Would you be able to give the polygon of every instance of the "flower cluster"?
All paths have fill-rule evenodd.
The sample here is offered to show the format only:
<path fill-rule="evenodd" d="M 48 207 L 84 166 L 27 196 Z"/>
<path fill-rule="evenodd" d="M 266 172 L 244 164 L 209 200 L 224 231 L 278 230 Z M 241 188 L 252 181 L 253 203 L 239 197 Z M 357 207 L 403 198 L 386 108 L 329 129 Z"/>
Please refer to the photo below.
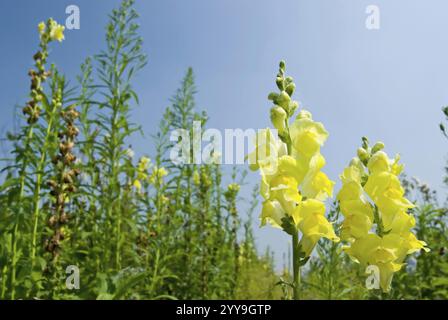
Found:
<path fill-rule="evenodd" d="M 64 33 L 65 27 L 59 24 L 54 20 L 51 17 L 47 22 L 47 23 L 42 22 L 38 24 L 38 31 L 41 38 L 42 39 L 48 41 L 56 41 L 60 42 L 65 39 L 64 38 Z"/>
<path fill-rule="evenodd" d="M 154 166 L 152 169 L 151 174 L 148 173 L 148 171 L 152 166 L 150 158 L 144 156 L 140 158 L 139 162 L 136 168 L 136 177 L 133 182 L 134 188 L 140 193 L 143 188 L 142 182 L 150 183 L 154 185 L 159 184 L 159 185 L 163 183 L 163 178 L 169 173 L 164 167 L 160 167 Z"/>
<path fill-rule="evenodd" d="M 31 92 L 30 99 L 22 110 L 27 119 L 27 124 L 33 124 L 37 122 L 40 116 L 41 110 L 40 104 L 43 98 L 43 89 L 42 85 L 50 75 L 50 72 L 45 70 L 45 66 L 48 55 L 48 44 L 53 40 L 63 41 L 64 37 L 63 33 L 64 27 L 56 23 L 53 19 L 49 19 L 46 23 L 42 22 L 38 25 L 38 29 L 40 36 L 40 49 L 33 57 L 36 69 L 31 69 L 28 73 L 31 80 Z"/>
<path fill-rule="evenodd" d="M 156 167 L 158 166 L 154 167 L 151 174 L 149 178 L 150 183 L 154 185 L 158 184 L 159 185 L 163 183 L 163 178 L 168 175 L 168 171 L 163 167 Z"/>
<path fill-rule="evenodd" d="M 151 165 L 151 161 L 150 158 L 144 156 L 142 157 L 141 157 L 138 163 L 136 170 L 136 177 L 134 180 L 133 185 L 139 193 L 142 189 L 142 181 L 147 180 L 148 178 L 148 170 Z M 129 150 L 128 153 L 130 152 Z"/>
<path fill-rule="evenodd" d="M 353 159 L 348 167 L 344 169 L 341 178 L 343 185 L 337 197 L 339 201 L 341 211 L 344 216 L 341 233 L 341 237 L 351 243 L 345 249 L 352 259 L 364 266 L 373 265 L 377 266 L 380 272 L 380 285 L 383 291 L 388 292 L 394 272 L 399 271 L 406 256 L 421 249 L 427 250 L 425 242 L 419 241 L 411 231 L 416 221 L 407 211 L 415 206 L 404 196 L 405 192 L 398 177 L 404 167 L 398 163 L 399 157 L 390 160 L 383 150 L 385 144 L 378 142 L 371 148 L 366 138 L 363 138 L 363 147 L 358 149 L 358 156 Z"/>
<path fill-rule="evenodd" d="M 298 108 L 298 103 L 290 98 L 296 89 L 292 77 L 285 77 L 285 63 L 281 62 L 276 82 L 281 93 L 271 93 L 268 98 L 273 101 L 274 105 L 271 109 L 271 120 L 278 133 L 278 141 L 270 129 L 260 130 L 256 137 L 256 149 L 249 156 L 250 169 L 259 170 L 261 175 L 261 184 L 260 189 L 263 200 L 261 218 L 262 226 L 269 222 L 272 226 L 281 228 L 290 235 L 299 231 L 303 234 L 299 245 L 302 257 L 309 257 L 318 240 L 323 237 L 336 241 L 340 240 L 334 232 L 332 225 L 325 217 L 325 199 L 332 196 L 333 187 L 334 183 L 321 170 L 326 161 L 319 151 L 329 135 L 322 124 L 313 120 L 311 113 L 302 109 L 290 126 L 289 120 Z"/>

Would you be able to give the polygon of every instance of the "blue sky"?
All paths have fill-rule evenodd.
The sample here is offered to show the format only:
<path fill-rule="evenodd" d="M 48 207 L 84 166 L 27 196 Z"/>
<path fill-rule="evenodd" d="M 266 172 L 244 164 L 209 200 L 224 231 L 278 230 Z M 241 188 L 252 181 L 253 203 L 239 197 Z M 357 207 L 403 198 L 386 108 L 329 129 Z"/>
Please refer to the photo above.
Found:
<path fill-rule="evenodd" d="M 282 0 L 278 1 L 170 0 L 137 1 L 136 7 L 140 14 L 141 32 L 150 63 L 137 77 L 135 87 L 140 96 L 140 104 L 133 113 L 134 119 L 141 124 L 147 137 L 136 137 L 132 142 L 138 154 L 152 154 L 153 148 L 149 135 L 155 132 L 162 113 L 188 67 L 194 68 L 198 90 L 197 107 L 206 109 L 210 117 L 209 128 L 262 128 L 269 125 L 269 104 L 266 95 L 275 88 L 274 79 L 279 60 L 286 59 L 288 73 L 295 78 L 297 87 L 296 99 L 312 112 L 316 120 L 323 122 L 331 135 L 322 151 L 327 160 L 326 171 L 334 181 L 355 152 L 364 134 L 372 141 L 383 140 L 389 155 L 400 153 L 408 175 L 418 177 L 440 192 L 446 192 L 442 183 L 447 144 L 437 128 L 442 118 L 441 107 L 448 104 L 448 44 L 446 40 L 448 3 L 443 0 L 367 0 Z M 79 5 L 81 15 L 81 30 L 66 31 L 66 40 L 61 44 L 52 45 L 51 59 L 72 81 L 79 72 L 79 65 L 85 58 L 98 52 L 104 44 L 104 31 L 108 13 L 120 2 L 116 0 L 39 0 L 2 0 L 0 4 L 0 37 L 1 41 L 0 60 L 0 129 L 10 129 L 14 105 L 25 102 L 28 85 L 27 72 L 37 45 L 36 24 L 50 16 L 61 22 L 66 20 L 65 7 L 71 4 Z M 279 260 L 289 240 L 278 230 L 255 228 L 260 250 L 268 244 L 277 252 Z M 366 7 L 371 4 L 378 5 L 381 15 L 381 30 L 365 29 Z M 248 182 L 258 181 L 257 174 L 251 172 Z M 244 193 L 250 193 L 250 185 Z"/>

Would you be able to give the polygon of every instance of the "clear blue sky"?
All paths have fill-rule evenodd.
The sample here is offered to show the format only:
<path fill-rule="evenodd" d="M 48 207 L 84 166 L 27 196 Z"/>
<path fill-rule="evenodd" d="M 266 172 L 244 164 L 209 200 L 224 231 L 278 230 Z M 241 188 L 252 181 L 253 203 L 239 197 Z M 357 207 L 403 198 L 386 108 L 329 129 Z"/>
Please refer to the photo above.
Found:
<path fill-rule="evenodd" d="M 446 192 L 442 183 L 447 144 L 437 128 L 442 118 L 441 107 L 448 104 L 448 18 L 448 2 L 444 0 L 284 0 L 280 1 L 168 0 L 137 1 L 136 6 L 141 15 L 141 33 L 145 41 L 144 48 L 149 57 L 149 64 L 137 78 L 136 87 L 141 103 L 132 116 L 142 125 L 147 136 L 154 132 L 163 111 L 188 66 L 194 67 L 198 87 L 197 106 L 207 110 L 211 118 L 209 126 L 216 128 L 261 128 L 269 125 L 269 104 L 265 96 L 274 89 L 274 77 L 279 59 L 287 60 L 287 72 L 296 79 L 298 100 L 312 112 L 316 120 L 323 122 L 331 135 L 322 151 L 327 160 L 326 172 L 336 181 L 340 172 L 354 154 L 364 134 L 372 141 L 383 140 L 390 155 L 400 153 L 409 175 L 418 177 L 442 193 Z M 31 58 L 37 44 L 36 24 L 49 17 L 65 22 L 65 7 L 70 4 L 78 5 L 81 12 L 81 30 L 66 31 L 66 40 L 60 45 L 53 45 L 51 60 L 73 80 L 83 59 L 98 52 L 104 43 L 104 29 L 109 11 L 120 1 L 90 0 L 1 0 L 0 5 L 0 68 L 0 123 L 2 130 L 10 127 L 14 105 L 24 103 L 28 86 L 27 72 L 32 62 Z M 268 244 L 275 249 L 279 260 L 288 240 L 277 230 L 255 228 L 260 250 Z M 381 11 L 381 30 L 370 31 L 365 28 L 365 7 L 370 4 L 378 5 Z M 137 138 L 132 142 L 138 153 L 153 153 L 152 143 L 148 138 Z M 252 172 L 248 181 L 258 181 L 258 175 Z"/>

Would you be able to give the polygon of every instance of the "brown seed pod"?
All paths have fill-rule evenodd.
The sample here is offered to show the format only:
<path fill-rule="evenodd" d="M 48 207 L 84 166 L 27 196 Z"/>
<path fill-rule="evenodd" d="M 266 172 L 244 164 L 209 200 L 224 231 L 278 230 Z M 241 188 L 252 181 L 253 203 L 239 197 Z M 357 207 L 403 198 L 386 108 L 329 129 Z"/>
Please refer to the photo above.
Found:
<path fill-rule="evenodd" d="M 56 216 L 54 215 L 52 215 L 48 221 L 49 226 L 52 227 L 56 224 L 57 220 Z"/>
<path fill-rule="evenodd" d="M 54 189 L 58 186 L 57 185 L 56 181 L 52 180 L 48 180 L 50 181 L 47 181 L 47 186 Z"/>
<path fill-rule="evenodd" d="M 72 184 L 73 182 L 73 180 L 70 174 L 71 171 L 67 172 L 66 171 L 63 175 L 63 182 L 67 184 Z"/>
<path fill-rule="evenodd" d="M 32 113 L 33 109 L 30 105 L 25 106 L 22 110 L 23 114 L 26 115 L 30 115 Z"/>
<path fill-rule="evenodd" d="M 67 223 L 69 219 L 69 215 L 65 213 L 64 213 L 60 216 L 59 221 L 61 224 L 65 224 Z"/>

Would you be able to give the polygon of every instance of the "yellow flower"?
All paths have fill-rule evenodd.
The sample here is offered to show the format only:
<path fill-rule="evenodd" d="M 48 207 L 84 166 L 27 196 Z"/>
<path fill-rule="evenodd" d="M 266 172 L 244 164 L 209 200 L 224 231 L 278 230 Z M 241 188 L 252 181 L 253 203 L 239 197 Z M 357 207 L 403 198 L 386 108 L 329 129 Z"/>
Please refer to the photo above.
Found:
<path fill-rule="evenodd" d="M 380 152 L 375 153 L 370 159 L 367 166 L 370 172 L 372 173 L 385 172 L 383 171 L 389 172 L 390 170 L 390 165 L 388 156 L 382 151 L 378 151 Z"/>
<path fill-rule="evenodd" d="M 358 158 L 356 158 L 352 160 L 350 165 L 344 169 L 343 173 L 340 177 L 342 182 L 345 183 L 354 182 L 358 184 L 361 184 L 361 180 L 363 172 L 364 172 L 362 166 L 362 165 Z"/>
<path fill-rule="evenodd" d="M 151 184 L 161 183 L 163 179 L 168 173 L 168 171 L 163 167 L 160 168 L 156 167 L 155 167 L 152 172 L 151 176 L 150 176 L 149 180 Z"/>
<path fill-rule="evenodd" d="M 234 192 L 238 192 L 240 189 L 240 185 L 236 183 L 232 183 L 228 185 L 228 190 Z"/>
<path fill-rule="evenodd" d="M 317 243 L 322 236 L 338 243 L 339 239 L 334 232 L 332 224 L 325 218 L 325 204 L 315 199 L 308 199 L 304 201 L 301 201 L 294 211 L 293 218 L 299 229 L 302 231 L 303 235 L 301 242 L 301 249 L 308 257 Z"/>
<path fill-rule="evenodd" d="M 401 269 L 402 264 L 396 262 L 398 258 L 397 254 L 397 250 L 390 245 L 389 241 L 382 238 L 375 234 L 369 234 L 363 238 L 356 240 L 350 247 L 345 249 L 352 259 L 365 267 L 371 265 L 378 267 L 380 279 L 380 285 L 383 291 L 387 292 L 390 290 L 390 286 L 393 274 Z"/>
<path fill-rule="evenodd" d="M 268 200 L 263 203 L 262 207 L 261 220 L 261 226 L 263 226 L 267 223 L 268 223 L 272 226 L 278 228 L 282 228 L 282 219 L 287 216 L 281 205 L 278 201 L 274 200 L 273 201 L 269 200 Z"/>
<path fill-rule="evenodd" d="M 45 32 L 46 28 L 46 24 L 44 22 L 40 22 L 38 25 L 38 29 L 39 35 L 41 35 L 42 36 Z"/>
<path fill-rule="evenodd" d="M 277 140 L 274 136 L 269 128 L 258 131 L 255 137 L 255 150 L 247 156 L 249 164 L 250 169 L 254 171 L 262 167 L 266 170 L 270 170 L 271 174 L 275 173 L 277 166 L 278 157 L 286 154 L 286 145 L 282 142 Z"/>
<path fill-rule="evenodd" d="M 267 178 L 276 175 L 287 175 L 293 177 L 299 185 L 303 180 L 305 176 L 307 170 L 306 166 L 303 162 L 296 160 L 293 156 L 285 155 L 278 158 L 277 171 L 272 175 L 266 174 Z M 262 174 L 265 174 L 266 169 L 260 168 Z"/>
<path fill-rule="evenodd" d="M 298 191 L 298 184 L 296 180 L 292 177 L 285 175 L 278 175 L 271 180 L 269 194 L 269 199 L 273 200 L 277 200 L 281 205 L 284 211 L 291 215 L 297 205 L 301 200 L 301 196 Z"/>
<path fill-rule="evenodd" d="M 145 157 L 140 158 L 140 159 L 136 169 L 137 175 L 137 179 L 142 181 L 147 179 L 148 177 L 148 173 L 147 173 L 150 163 L 150 159 L 146 157 Z"/>
<path fill-rule="evenodd" d="M 328 133 L 325 129 L 322 123 L 317 122 L 313 121 L 310 113 L 302 109 L 299 113 L 296 119 L 293 123 L 290 128 L 290 132 L 293 146 L 295 150 L 301 154 L 305 155 L 306 157 L 310 157 L 319 152 L 320 148 L 324 143 L 328 137 Z"/>
<path fill-rule="evenodd" d="M 142 186 L 141 182 L 137 179 L 135 181 L 134 179 L 133 186 L 138 190 L 136 191 L 141 191 L 142 187 Z"/>
<path fill-rule="evenodd" d="M 338 196 L 341 211 L 345 218 L 342 225 L 341 237 L 350 241 L 351 245 L 345 249 L 352 259 L 365 266 L 374 265 L 378 267 L 380 274 L 380 285 L 383 291 L 389 292 L 393 274 L 399 270 L 407 255 L 422 249 L 427 252 L 426 243 L 417 239 L 411 231 L 415 224 L 415 219 L 407 213 L 408 209 L 415 206 L 404 196 L 404 190 L 398 177 L 403 167 L 398 163 L 399 156 L 392 162 L 382 150 L 385 144 L 377 143 L 372 150 L 373 155 L 366 151 L 364 164 L 368 170 L 367 174 L 360 160 L 352 161 L 341 176 L 343 184 Z M 371 203 L 366 199 L 365 193 L 370 197 Z M 370 150 L 367 145 L 361 150 Z M 371 230 L 375 222 L 376 228 Z"/>
<path fill-rule="evenodd" d="M 320 153 L 316 154 L 310 159 L 307 174 L 304 179 L 301 189 L 303 196 L 310 198 L 314 198 L 318 200 L 324 201 L 328 196 L 332 197 L 334 182 L 330 180 L 326 174 L 320 171 L 325 164 L 325 159 Z"/>
<path fill-rule="evenodd" d="M 50 38 L 51 40 L 55 40 L 61 42 L 63 39 L 64 41 L 64 33 L 65 27 L 56 23 L 55 21 L 52 21 L 51 25 L 50 34 Z"/>
<path fill-rule="evenodd" d="M 396 156 L 393 163 L 392 164 L 391 168 L 391 172 L 397 176 L 400 175 L 404 168 L 404 165 L 398 163 L 400 159 L 400 157 L 401 156 L 397 155 Z"/>
<path fill-rule="evenodd" d="M 392 173 L 386 172 L 382 172 L 378 173 L 374 173 L 370 175 L 364 189 L 378 207 L 382 214 L 391 217 L 401 210 L 404 210 L 415 207 L 412 203 L 404 197 L 404 191 L 397 176 Z"/>
<path fill-rule="evenodd" d="M 345 240 L 358 239 L 363 237 L 367 235 L 373 224 L 371 219 L 367 215 L 363 214 L 356 213 L 352 213 L 346 215 L 341 228 L 341 238 Z"/>
<path fill-rule="evenodd" d="M 144 170 L 148 168 L 151 161 L 151 159 L 145 156 L 141 157 L 141 158 L 139 162 L 140 168 L 141 166 L 142 170 Z"/>

